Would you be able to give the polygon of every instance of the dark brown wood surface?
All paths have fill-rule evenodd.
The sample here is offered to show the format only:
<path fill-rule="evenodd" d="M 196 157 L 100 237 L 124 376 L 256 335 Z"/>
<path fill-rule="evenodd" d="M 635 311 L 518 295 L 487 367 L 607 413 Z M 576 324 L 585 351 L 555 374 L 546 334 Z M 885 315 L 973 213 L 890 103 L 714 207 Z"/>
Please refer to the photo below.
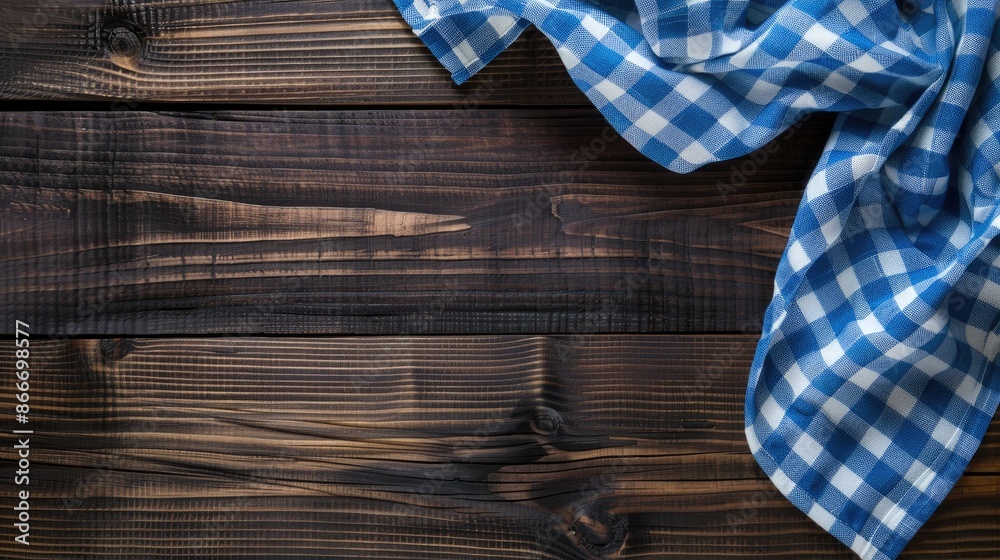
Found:
<path fill-rule="evenodd" d="M 18 318 L 32 325 L 32 546 L 13 546 L 13 479 L 0 475 L 0 557 L 22 559 L 380 558 L 385 559 L 854 558 L 849 552 L 781 497 L 750 456 L 742 431 L 743 395 L 754 344 L 793 214 L 832 120 L 818 117 L 778 141 L 777 149 L 680 176 L 661 169 L 618 138 L 570 81 L 547 39 L 532 28 L 470 83 L 456 87 L 387 0 L 47 0 L 35 2 L 0 1 L 0 101 L 0 171 L 0 317 L 5 335 Z M 1000 422 L 995 420 L 971 467 L 903 555 L 902 559 L 1000 559 Z M 13 343 L 0 342 L 2 380 L 11 380 Z M 13 410 L 13 390 L 0 391 L 0 407 Z"/>
<path fill-rule="evenodd" d="M 481 336 L 447 337 L 103 339 L 39 342 L 32 345 L 32 546 L 18 558 L 482 558 L 487 559 L 662 558 L 851 558 L 845 549 L 778 495 L 746 450 L 741 403 L 756 337 L 736 335 L 584 335 L 548 337 Z M 913 544 L 907 558 L 994 558 L 1000 526 L 1000 422 L 996 422 L 965 476 Z M 2 477 L 0 492 L 13 493 L 10 477 Z M 3 508 L 0 518 L 9 527 L 13 511 Z M 0 352 L 12 355 L 13 343 L 6 342 Z"/>
<path fill-rule="evenodd" d="M 398 14 L 391 0 L 260 1 L 180 0 L 43 0 L 39 2 L 4 1 L 0 3 L 0 99 L 103 100 L 120 107 L 128 100 L 235 103 L 302 104 L 447 104 L 465 107 L 486 103 L 551 104 L 586 103 L 586 98 L 574 87 L 549 40 L 534 28 L 460 89 Z"/>
<path fill-rule="evenodd" d="M 3 321 L 25 320 L 40 334 L 154 335 L 196 333 L 306 333 L 321 334 L 638 332 L 691 331 L 756 332 L 773 289 L 773 274 L 806 179 L 821 148 L 830 119 L 815 119 L 786 134 L 759 167 L 752 158 L 721 163 L 685 177 L 663 170 L 615 135 L 593 108 L 542 110 L 525 109 L 163 113 L 142 112 L 14 113 L 0 115 L 0 195 L 6 206 L 0 292 L 9 302 L 0 312 Z"/>

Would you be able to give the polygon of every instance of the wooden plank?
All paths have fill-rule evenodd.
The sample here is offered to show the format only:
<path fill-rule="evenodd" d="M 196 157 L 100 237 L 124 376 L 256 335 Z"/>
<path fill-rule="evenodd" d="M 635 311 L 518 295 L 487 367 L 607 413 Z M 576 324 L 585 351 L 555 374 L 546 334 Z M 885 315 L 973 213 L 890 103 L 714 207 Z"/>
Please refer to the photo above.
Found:
<path fill-rule="evenodd" d="M 533 27 L 468 84 L 458 87 L 406 24 L 390 0 L 272 1 L 246 0 L 143 0 L 111 3 L 101 0 L 51 0 L 37 3 L 3 3 L 0 7 L 0 99 L 103 100 L 121 107 L 126 100 L 150 101 L 284 104 L 434 104 L 463 107 L 487 104 L 588 104 L 586 97 L 575 87 L 550 42 Z"/>
<path fill-rule="evenodd" d="M 654 558 L 852 558 L 846 550 L 781 497 L 752 460 L 743 437 L 742 403 L 755 337 L 735 335 L 557 336 L 553 337 L 398 337 L 31 340 L 31 546 L 0 540 L 4 558 L 495 558 L 499 559 Z M 993 558 L 1000 545 L 1000 422 L 995 420 L 971 467 L 902 558 Z M 2 477 L 0 494 L 13 496 L 12 479 Z M 10 528 L 14 510 L 0 509 L 0 521 Z M 0 342 L 0 355 L 11 356 L 14 343 Z M 15 404 L 8 391 L 1 399 L 6 410 Z"/>
<path fill-rule="evenodd" d="M 755 332 L 771 295 L 774 270 L 803 187 L 831 124 L 817 119 L 787 132 L 769 150 L 682 176 L 663 170 L 616 136 L 593 108 L 548 110 L 273 112 L 165 112 L 8 113 L 0 115 L 1 320 L 22 319 L 46 335 L 146 335 L 212 333 L 353 333 L 358 334 L 726 331 Z"/>

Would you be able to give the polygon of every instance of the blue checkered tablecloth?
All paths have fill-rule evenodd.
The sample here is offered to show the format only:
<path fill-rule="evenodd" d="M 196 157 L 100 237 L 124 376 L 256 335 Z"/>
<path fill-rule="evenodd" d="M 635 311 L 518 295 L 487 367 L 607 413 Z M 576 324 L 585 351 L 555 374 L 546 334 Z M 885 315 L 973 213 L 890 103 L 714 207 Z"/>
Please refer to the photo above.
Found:
<path fill-rule="evenodd" d="M 1000 400 L 1000 238 L 1000 87 L 1000 35 L 996 1 L 748 0 L 395 0 L 404 18 L 460 84 L 482 68 L 533 23 L 552 41 L 572 78 L 623 137 L 649 157 L 674 171 L 687 172 L 709 162 L 738 157 L 761 147 L 806 114 L 818 111 L 841 113 L 801 201 L 776 277 L 774 292 L 750 374 L 746 400 L 746 435 L 753 454 L 780 491 L 806 514 L 864 559 L 894 559 L 952 488 L 980 443 Z"/>

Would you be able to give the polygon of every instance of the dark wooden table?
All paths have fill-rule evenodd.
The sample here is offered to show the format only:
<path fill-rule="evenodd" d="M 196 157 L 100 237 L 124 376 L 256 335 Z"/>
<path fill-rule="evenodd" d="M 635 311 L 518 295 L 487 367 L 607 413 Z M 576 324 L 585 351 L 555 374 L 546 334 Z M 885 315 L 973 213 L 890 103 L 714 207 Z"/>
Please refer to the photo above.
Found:
<path fill-rule="evenodd" d="M 620 139 L 571 83 L 547 39 L 531 29 L 481 74 L 456 88 L 386 0 L 285 1 L 143 0 L 0 2 L 0 216 L 4 334 L 19 320 L 30 324 L 30 547 L 15 543 L 14 436 L 14 339 L 2 341 L 5 476 L 0 479 L 0 557 L 21 559 L 298 558 L 853 558 L 847 551 L 780 496 L 752 459 L 743 436 L 743 398 L 749 365 L 791 219 L 832 120 L 818 116 L 782 136 L 772 150 L 682 176 L 662 170 Z M 964 477 L 905 552 L 904 558 L 1000 558 L 1000 422 L 996 420 Z"/>

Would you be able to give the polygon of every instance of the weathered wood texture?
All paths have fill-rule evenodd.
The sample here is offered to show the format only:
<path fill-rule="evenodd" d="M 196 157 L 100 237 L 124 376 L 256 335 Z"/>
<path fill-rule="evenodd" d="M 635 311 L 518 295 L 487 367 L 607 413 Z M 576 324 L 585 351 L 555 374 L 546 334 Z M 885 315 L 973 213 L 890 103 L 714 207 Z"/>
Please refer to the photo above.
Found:
<path fill-rule="evenodd" d="M 742 431 L 742 402 L 755 336 L 596 334 L 711 331 L 756 332 L 792 215 L 830 124 L 820 118 L 778 142 L 779 149 L 682 177 L 663 171 L 615 136 L 570 80 L 545 36 L 532 29 L 466 86 L 456 87 L 387 0 L 282 1 L 209 0 L 0 2 L 0 100 L 96 102 L 110 112 L 0 114 L 0 321 L 27 320 L 35 335 L 576 333 L 563 336 L 361 337 L 325 338 L 85 339 L 32 343 L 31 548 L 0 540 L 0 557 L 34 559 L 285 558 L 483 559 L 670 558 L 852 558 L 851 554 L 778 495 L 748 454 Z M 1000 549 L 1000 422 L 995 422 L 970 469 L 903 557 L 995 559 Z M 130 112 L 131 102 L 343 106 L 363 111 L 237 111 Z M 504 105 L 582 105 L 551 110 L 510 109 Z M 1 495 L 14 496 L 11 478 L 0 476 Z M 10 528 L 14 511 L 4 507 L 0 522 Z M 14 407 L 9 390 L 0 399 L 7 411 Z"/>
<path fill-rule="evenodd" d="M 296 104 L 362 103 L 367 104 L 587 104 L 586 98 L 575 88 L 548 39 L 533 27 L 482 72 L 461 88 L 455 86 L 446 72 L 404 22 L 390 0 L 267 1 L 171 0 L 143 1 L 46 0 L 41 2 L 0 1 L 0 99 L 103 100 L 120 105 L 122 100 Z"/>
<path fill-rule="evenodd" d="M 545 110 L 146 113 L 142 112 L 0 114 L 0 199 L 3 205 L 0 285 L 1 321 L 26 320 L 40 334 L 148 335 L 210 333 L 312 333 L 407 334 L 422 333 L 759 332 L 758 324 L 772 293 L 773 274 L 804 185 L 828 131 L 829 121 L 817 118 L 782 135 L 771 149 L 739 161 L 714 164 L 686 177 L 665 171 L 613 134 L 593 108 Z"/>
<path fill-rule="evenodd" d="M 755 339 L 751 336 L 601 336 L 549 337 L 445 337 L 161 339 L 117 339 L 33 342 L 31 349 L 31 547 L 16 548 L 8 538 L 0 542 L 0 551 L 25 559 L 80 558 L 487 558 L 491 559 L 660 558 L 853 558 L 848 552 L 777 494 L 746 451 L 741 403 Z M 1000 424 L 996 420 L 965 476 L 908 549 L 903 558 L 995 559 L 1000 543 Z M 10 477 L 1 477 L 0 494 L 13 495 Z M 3 507 L 0 520 L 10 528 L 13 511 Z M 0 343 L 0 355 L 12 355 L 13 343 Z M 2 396 L 4 409 L 14 406 L 8 391 Z"/>

